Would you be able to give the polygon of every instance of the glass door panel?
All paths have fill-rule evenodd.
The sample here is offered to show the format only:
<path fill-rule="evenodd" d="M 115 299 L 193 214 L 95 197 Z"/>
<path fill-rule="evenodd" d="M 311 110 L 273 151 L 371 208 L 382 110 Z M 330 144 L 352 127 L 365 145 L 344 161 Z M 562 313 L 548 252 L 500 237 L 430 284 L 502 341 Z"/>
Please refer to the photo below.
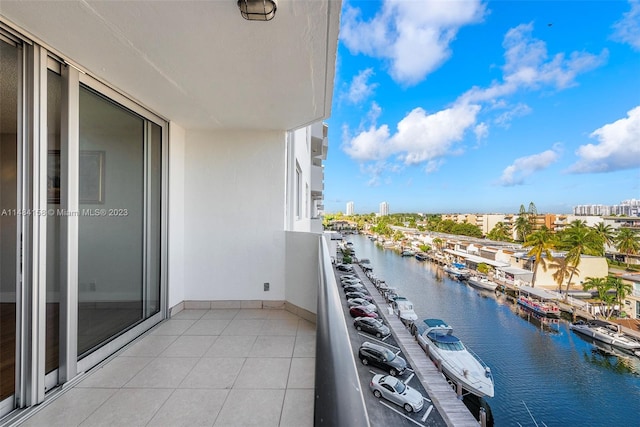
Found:
<path fill-rule="evenodd" d="M 62 79 L 60 74 L 48 69 L 47 76 L 47 143 L 48 147 L 47 170 L 47 204 L 48 212 L 47 219 L 47 259 L 46 326 L 45 349 L 45 373 L 49 373 L 58 368 L 59 364 L 60 299 L 61 269 L 61 217 L 60 211 L 61 183 L 61 148 L 60 144 L 61 130 L 61 99 Z"/>
<path fill-rule="evenodd" d="M 19 84 L 21 80 L 19 74 L 19 48 L 0 39 L 0 402 L 15 394 L 16 362 L 16 315 L 17 275 L 18 205 L 17 201 L 18 187 L 18 128 Z"/>
<path fill-rule="evenodd" d="M 79 104 L 80 129 L 79 176 L 78 182 L 80 207 L 78 249 L 78 353 L 81 357 L 95 348 L 116 337 L 160 310 L 159 292 L 160 240 L 160 130 L 142 117 L 87 87 L 81 86 Z"/>

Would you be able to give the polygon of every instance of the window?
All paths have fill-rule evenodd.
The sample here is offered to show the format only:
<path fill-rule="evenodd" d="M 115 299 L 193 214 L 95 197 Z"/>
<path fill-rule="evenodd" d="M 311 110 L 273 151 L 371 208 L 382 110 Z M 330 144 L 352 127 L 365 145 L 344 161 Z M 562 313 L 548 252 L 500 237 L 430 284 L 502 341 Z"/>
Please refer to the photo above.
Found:
<path fill-rule="evenodd" d="M 296 160 L 296 170 L 295 193 L 296 197 L 295 206 L 295 213 L 296 219 L 300 219 L 301 215 L 302 193 L 302 174 L 300 166 Z"/>

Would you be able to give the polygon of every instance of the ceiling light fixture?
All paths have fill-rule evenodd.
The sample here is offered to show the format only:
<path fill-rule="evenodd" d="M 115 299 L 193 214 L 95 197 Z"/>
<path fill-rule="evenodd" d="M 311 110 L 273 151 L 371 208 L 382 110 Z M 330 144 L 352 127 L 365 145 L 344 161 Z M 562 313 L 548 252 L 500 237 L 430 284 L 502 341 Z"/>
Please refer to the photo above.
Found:
<path fill-rule="evenodd" d="M 240 10 L 242 17 L 248 20 L 263 21 L 268 21 L 274 18 L 277 8 L 277 0 L 238 0 L 237 4 Z"/>

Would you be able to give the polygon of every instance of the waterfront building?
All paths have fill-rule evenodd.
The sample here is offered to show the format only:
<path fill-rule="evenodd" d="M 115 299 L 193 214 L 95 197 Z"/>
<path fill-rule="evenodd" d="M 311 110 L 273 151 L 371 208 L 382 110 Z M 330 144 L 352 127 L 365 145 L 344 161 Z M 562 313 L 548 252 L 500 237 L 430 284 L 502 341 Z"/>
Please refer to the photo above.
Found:
<path fill-rule="evenodd" d="M 354 202 L 352 201 L 346 203 L 346 214 L 347 216 L 351 216 L 354 215 Z"/>
<path fill-rule="evenodd" d="M 618 215 L 625 216 L 640 217 L 640 200 L 634 199 L 623 200 L 620 204 L 614 205 L 604 205 L 600 204 L 584 205 L 580 205 L 574 206 L 573 211 L 574 215 L 582 216 L 587 215 L 605 216 Z"/>
<path fill-rule="evenodd" d="M 284 308 L 302 319 L 317 320 L 317 287 L 329 279 L 319 274 L 330 261 L 321 229 L 323 166 L 328 144 L 325 120 L 330 116 L 341 3 L 332 1 L 297 2 L 295 6 L 281 8 L 272 22 L 250 22 L 242 18 L 235 1 L 221 2 L 3 2 L 0 11 L 0 67 L 2 115 L 0 125 L 0 208 L 20 213 L 1 217 L 0 294 L 2 331 L 0 416 L 25 417 L 31 408 L 41 408 L 64 385 L 68 385 L 156 325 L 184 309 L 237 308 Z M 150 405 L 159 408 L 166 399 L 151 392 L 135 404 L 142 416 Z M 306 420 L 313 417 L 313 392 L 297 404 Z M 125 402 L 127 390 L 118 389 L 113 394 Z M 83 399 L 83 393 L 64 394 L 68 400 Z M 55 215 L 59 210 L 80 215 Z M 284 397 L 284 392 L 263 394 Z"/>
<path fill-rule="evenodd" d="M 381 202 L 379 206 L 379 216 L 388 216 L 389 214 L 389 206 L 387 202 Z"/>

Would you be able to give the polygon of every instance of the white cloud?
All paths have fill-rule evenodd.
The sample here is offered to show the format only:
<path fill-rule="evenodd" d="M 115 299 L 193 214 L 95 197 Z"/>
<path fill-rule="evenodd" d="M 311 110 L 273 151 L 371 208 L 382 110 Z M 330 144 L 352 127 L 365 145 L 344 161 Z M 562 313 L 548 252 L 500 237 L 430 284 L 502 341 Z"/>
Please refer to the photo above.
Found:
<path fill-rule="evenodd" d="M 478 141 L 487 138 L 489 133 L 489 129 L 487 124 L 483 122 L 475 126 L 474 133 L 475 134 Z"/>
<path fill-rule="evenodd" d="M 582 52 L 573 52 L 567 56 L 562 52 L 549 59 L 545 43 L 532 37 L 533 25 L 529 23 L 520 25 L 509 30 L 503 40 L 505 63 L 503 67 L 503 80 L 495 82 L 487 88 L 473 87 L 458 99 L 463 102 L 490 102 L 499 105 L 501 102 L 500 98 L 513 94 L 521 89 L 537 89 L 548 86 L 560 90 L 576 85 L 575 80 L 578 74 L 588 71 L 601 65 L 607 60 L 608 51 L 604 50 L 598 55 Z"/>
<path fill-rule="evenodd" d="M 557 161 L 560 155 L 560 146 L 554 146 L 554 147 L 541 153 L 516 159 L 512 164 L 505 168 L 499 181 L 501 185 L 508 186 L 521 185 L 524 181 L 524 179 L 536 172 L 547 168 L 553 163 Z"/>
<path fill-rule="evenodd" d="M 483 19 L 485 12 L 485 5 L 479 0 L 445 2 L 440 0 L 407 1 L 403 0 L 385 0 L 381 9 L 370 21 L 362 21 L 359 9 L 346 5 L 342 17 L 342 25 L 339 37 L 352 54 L 363 54 L 389 61 L 389 73 L 396 82 L 407 86 L 419 83 L 431 72 L 435 70 L 451 56 L 449 46 L 462 26 L 479 22 Z"/>
<path fill-rule="evenodd" d="M 629 0 L 631 10 L 623 15 L 622 19 L 614 24 L 613 28 L 614 30 L 613 39 L 622 43 L 626 43 L 633 47 L 634 50 L 640 51 L 640 0 Z"/>
<path fill-rule="evenodd" d="M 377 84 L 368 82 L 369 79 L 374 73 L 372 68 L 368 68 L 361 71 L 352 79 L 347 92 L 346 97 L 352 104 L 357 104 L 369 97 L 373 94 L 374 90 L 377 86 Z"/>
<path fill-rule="evenodd" d="M 532 110 L 528 105 L 521 103 L 502 113 L 494 120 L 496 124 L 504 128 L 508 128 L 514 118 L 521 117 L 530 114 Z"/>
<path fill-rule="evenodd" d="M 391 156 L 396 156 L 398 160 L 408 165 L 431 161 L 451 154 L 455 143 L 462 140 L 465 132 L 474 125 L 480 106 L 460 104 L 451 108 L 430 114 L 421 108 L 414 109 L 398 123 L 396 133 L 391 135 L 388 125 L 384 124 L 379 127 L 372 125 L 351 139 L 347 138 L 343 147 L 344 151 L 354 159 L 364 161 L 381 160 Z"/>
<path fill-rule="evenodd" d="M 640 168 L 640 105 L 628 112 L 626 117 L 597 129 L 590 134 L 590 138 L 596 138 L 599 142 L 595 144 L 581 145 L 576 152 L 579 159 L 569 170 L 576 173 L 605 172 L 636 168 Z"/>

